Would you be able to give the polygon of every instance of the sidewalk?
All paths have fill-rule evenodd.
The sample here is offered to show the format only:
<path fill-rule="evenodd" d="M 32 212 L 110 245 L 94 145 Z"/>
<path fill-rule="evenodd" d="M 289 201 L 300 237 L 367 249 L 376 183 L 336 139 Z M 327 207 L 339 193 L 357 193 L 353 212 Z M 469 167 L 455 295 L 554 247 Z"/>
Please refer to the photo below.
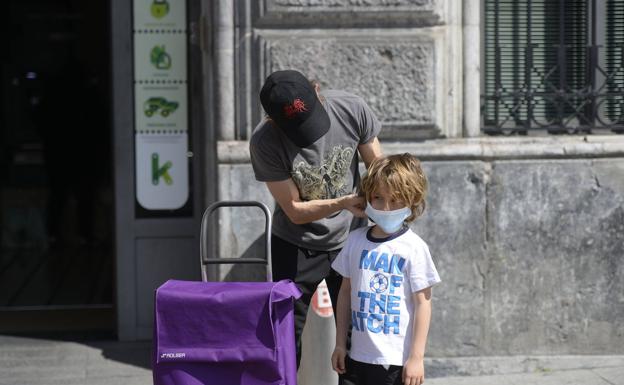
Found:
<path fill-rule="evenodd" d="M 150 365 L 151 343 L 145 342 L 131 343 L 114 341 L 74 342 L 6 336 L 0 335 L 0 385 L 106 385 L 152 385 Z"/>
<path fill-rule="evenodd" d="M 150 356 L 151 342 L 119 342 L 115 341 L 73 342 L 6 336 L 0 335 L 0 385 L 151 385 Z M 553 385 L 557 384 L 602 385 L 624 385 L 624 356 L 546 356 L 524 357 L 515 356 L 511 357 L 474 357 L 442 359 L 438 358 L 428 359 L 426 363 L 427 379 L 425 384 L 438 385 Z"/>
<path fill-rule="evenodd" d="M 432 385 L 533 385 L 579 384 L 588 385 L 624 385 L 624 356 L 514 356 L 510 357 L 472 357 L 441 359 L 431 359 L 426 362 L 426 372 L 430 376 L 425 382 Z"/>

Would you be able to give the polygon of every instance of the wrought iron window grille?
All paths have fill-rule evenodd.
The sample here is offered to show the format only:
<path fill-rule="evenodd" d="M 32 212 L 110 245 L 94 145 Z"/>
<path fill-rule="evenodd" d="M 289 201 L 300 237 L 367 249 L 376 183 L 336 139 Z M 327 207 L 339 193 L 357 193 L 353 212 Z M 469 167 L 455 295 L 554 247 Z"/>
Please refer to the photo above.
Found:
<path fill-rule="evenodd" d="M 486 22 L 485 33 L 492 36 L 485 36 L 484 91 L 482 98 L 482 128 L 484 133 L 492 135 L 511 134 L 525 135 L 532 133 L 567 134 L 609 132 L 624 133 L 624 5 L 618 0 L 607 0 L 607 18 L 603 20 L 597 17 L 597 0 L 547 1 L 522 1 L 486 0 Z M 597 44 L 598 39 L 605 44 Z M 592 44 L 583 44 L 589 40 Z"/>

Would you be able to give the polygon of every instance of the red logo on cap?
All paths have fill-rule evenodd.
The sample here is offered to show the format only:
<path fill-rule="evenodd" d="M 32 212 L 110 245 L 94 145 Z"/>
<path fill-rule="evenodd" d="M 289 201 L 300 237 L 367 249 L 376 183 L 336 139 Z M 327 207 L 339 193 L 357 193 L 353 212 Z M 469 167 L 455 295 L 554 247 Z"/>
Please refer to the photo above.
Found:
<path fill-rule="evenodd" d="M 301 113 L 302 112 L 307 111 L 307 109 L 304 103 L 301 99 L 298 98 L 294 100 L 292 104 L 288 104 L 284 106 L 283 110 L 285 115 L 287 119 L 291 119 L 294 118 L 297 113 Z"/>

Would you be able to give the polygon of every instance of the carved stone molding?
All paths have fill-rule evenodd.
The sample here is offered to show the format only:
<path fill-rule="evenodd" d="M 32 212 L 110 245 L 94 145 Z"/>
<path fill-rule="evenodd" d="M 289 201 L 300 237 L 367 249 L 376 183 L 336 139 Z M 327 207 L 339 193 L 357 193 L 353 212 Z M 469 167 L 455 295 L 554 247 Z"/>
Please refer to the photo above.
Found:
<path fill-rule="evenodd" d="M 402 11 L 423 12 L 432 11 L 435 7 L 436 0 L 264 0 L 265 8 L 270 12 L 336 12 L 347 11 L 352 12 L 375 11 Z"/>
<path fill-rule="evenodd" d="M 377 8 L 381 8 L 385 9 L 392 8 L 429 8 L 435 2 L 432 0 L 266 0 L 267 6 L 277 8 L 301 7 L 318 8 L 330 8 L 334 9 L 339 8 L 354 9 Z"/>
<path fill-rule="evenodd" d="M 291 25 L 296 24 L 300 26 L 307 25 L 312 27 L 325 26 L 339 26 L 343 27 L 366 26 L 427 26 L 443 24 L 444 16 L 444 5 L 442 0 L 262 0 L 257 3 L 255 26 L 261 25 L 265 26 L 278 24 Z"/>
<path fill-rule="evenodd" d="M 360 96 L 366 101 L 382 122 L 386 133 L 392 131 L 393 136 L 406 137 L 432 137 L 439 128 L 436 116 L 436 82 L 438 78 L 434 61 L 437 54 L 436 41 L 430 36 L 421 34 L 381 36 L 377 34 L 370 36 L 358 33 L 338 35 L 334 34 L 325 34 L 312 36 L 290 31 L 286 34 L 264 31 L 259 40 L 261 54 L 264 58 L 264 65 L 258 78 L 263 79 L 272 71 L 289 68 L 299 70 L 307 76 L 320 82 L 322 89 L 342 89 Z"/>

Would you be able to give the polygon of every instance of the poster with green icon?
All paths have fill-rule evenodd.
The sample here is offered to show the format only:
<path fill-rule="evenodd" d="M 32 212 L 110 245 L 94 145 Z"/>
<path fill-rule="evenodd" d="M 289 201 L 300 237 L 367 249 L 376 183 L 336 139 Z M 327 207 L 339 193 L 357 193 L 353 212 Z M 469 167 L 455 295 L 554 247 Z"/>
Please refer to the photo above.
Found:
<path fill-rule="evenodd" d="M 185 206 L 189 196 L 188 119 L 187 54 L 186 8 L 186 0 L 134 0 L 134 94 L 135 168 L 137 201 L 145 210 L 175 210 Z"/>
<path fill-rule="evenodd" d="M 141 133 L 178 132 L 186 132 L 188 127 L 188 112 L 187 108 L 188 102 L 186 86 L 177 84 L 140 84 L 135 87 L 135 120 L 136 132 Z"/>
<path fill-rule="evenodd" d="M 134 30 L 151 29 L 155 29 L 186 30 L 186 0 L 134 0 L 133 8 L 134 22 Z"/>
<path fill-rule="evenodd" d="M 137 200 L 142 207 L 149 210 L 173 210 L 181 208 L 186 202 L 189 196 L 188 159 L 187 155 L 188 141 L 186 133 L 182 134 L 137 134 L 135 144 L 137 191 Z"/>
<path fill-rule="evenodd" d="M 135 32 L 134 46 L 135 78 L 146 80 L 156 80 L 163 82 L 186 80 L 187 66 L 186 33 L 161 33 L 157 34 L 146 32 Z"/>

